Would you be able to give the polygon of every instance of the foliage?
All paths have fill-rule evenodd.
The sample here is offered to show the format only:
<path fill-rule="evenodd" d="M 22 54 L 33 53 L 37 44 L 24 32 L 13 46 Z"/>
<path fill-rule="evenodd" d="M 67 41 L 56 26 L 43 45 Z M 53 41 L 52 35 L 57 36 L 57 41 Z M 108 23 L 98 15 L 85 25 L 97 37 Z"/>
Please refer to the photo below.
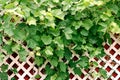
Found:
<path fill-rule="evenodd" d="M 1 65 L 0 78 L 2 80 L 8 80 L 8 77 L 6 71 L 8 69 L 8 65 L 3 65 L 5 64 Z"/>
<path fill-rule="evenodd" d="M 68 67 L 72 67 L 76 74 L 81 74 L 81 69 L 88 68 L 90 67 L 90 58 L 96 57 L 100 58 L 104 55 L 104 51 L 102 43 L 107 40 L 110 44 L 112 42 L 111 41 L 109 33 L 115 34 L 115 33 L 119 34 L 120 32 L 120 19 L 119 21 L 120 13 L 120 8 L 119 10 L 120 4 L 119 0 L 0 0 L 0 45 L 1 45 L 3 49 L 7 51 L 8 55 L 13 53 L 14 52 L 19 52 L 21 62 L 26 60 L 26 56 L 29 55 L 35 56 L 35 63 L 39 66 L 43 65 L 45 60 L 49 60 L 50 62 L 51 63 L 46 65 L 46 71 L 47 75 L 46 80 L 67 80 L 69 77 L 68 71 Z M 72 53 L 74 52 L 79 55 L 80 58 L 76 61 L 71 61 Z M 25 42 L 29 48 L 34 52 L 30 53 L 26 50 L 24 48 L 21 44 L 18 44 L 18 42 L 24 43 Z M 3 36 L 11 38 L 6 41 L 6 43 L 3 43 Z M 4 56 L 0 51 L 0 60 L 1 62 L 3 58 L 4 60 Z M 82 55 L 86 52 L 88 52 L 89 56 L 89 58 Z M 104 72 L 105 71 L 101 70 L 100 73 Z M 67 60 L 67 63 L 64 62 L 64 60 Z M 53 68 L 50 67 L 53 66 Z"/>

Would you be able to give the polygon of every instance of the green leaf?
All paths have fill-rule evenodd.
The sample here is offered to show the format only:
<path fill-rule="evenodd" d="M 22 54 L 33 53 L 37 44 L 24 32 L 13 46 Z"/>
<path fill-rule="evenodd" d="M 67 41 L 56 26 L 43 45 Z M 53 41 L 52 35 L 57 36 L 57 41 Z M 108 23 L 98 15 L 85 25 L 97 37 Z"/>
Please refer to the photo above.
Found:
<path fill-rule="evenodd" d="M 81 35 L 86 36 L 88 36 L 89 32 L 87 30 L 83 29 L 80 31 Z"/>
<path fill-rule="evenodd" d="M 20 45 L 18 44 L 16 44 L 12 46 L 12 51 L 16 51 L 20 50 Z"/>
<path fill-rule="evenodd" d="M 104 36 L 105 42 L 109 42 L 107 43 L 112 44 L 112 40 L 110 34 L 108 33 L 107 32 Z"/>
<path fill-rule="evenodd" d="M 80 63 L 79 64 L 81 68 L 84 68 L 89 64 L 82 60 L 78 62 Z"/>
<path fill-rule="evenodd" d="M 8 65 L 3 64 L 1 67 L 1 69 L 4 73 L 8 68 Z"/>
<path fill-rule="evenodd" d="M 30 39 L 26 41 L 28 42 L 27 43 L 28 47 L 33 48 L 34 48 L 38 45 L 36 41 L 34 39 Z"/>
<path fill-rule="evenodd" d="M 41 66 L 43 64 L 44 60 L 42 57 L 35 57 L 35 64 L 38 64 L 36 65 Z"/>
<path fill-rule="evenodd" d="M 0 45 L 3 43 L 2 38 L 2 34 L 0 32 Z"/>
<path fill-rule="evenodd" d="M 4 80 L 8 80 L 8 74 L 5 72 L 0 72 L 0 79 Z"/>
<path fill-rule="evenodd" d="M 67 34 L 72 34 L 73 32 L 73 30 L 69 27 L 68 27 L 64 29 L 64 33 Z"/>
<path fill-rule="evenodd" d="M 94 67 L 98 67 L 98 63 L 94 61 L 93 63 L 92 61 L 92 63 Z"/>
<path fill-rule="evenodd" d="M 52 41 L 52 40 L 51 36 L 47 35 L 49 36 L 45 35 L 43 35 L 41 38 L 41 39 L 45 45 L 47 45 L 51 43 Z"/>
<path fill-rule="evenodd" d="M 27 34 L 23 28 L 22 30 L 18 28 L 19 29 L 15 29 L 14 32 L 14 38 L 17 40 L 25 40 L 27 36 Z M 22 26 L 21 25 L 21 27 L 22 27 Z"/>
<path fill-rule="evenodd" d="M 110 4 L 110 6 L 109 6 L 112 11 L 116 14 L 118 13 L 119 9 L 119 7 L 115 4 Z"/>
<path fill-rule="evenodd" d="M 55 51 L 55 53 L 58 57 L 63 58 L 64 56 L 64 51 L 62 50 L 59 50 Z"/>
<path fill-rule="evenodd" d="M 59 63 L 60 65 L 60 69 L 62 72 L 66 72 L 67 67 L 65 63 L 61 62 Z"/>
<path fill-rule="evenodd" d="M 53 70 L 55 69 L 51 69 L 50 66 L 46 65 L 45 69 L 46 73 L 46 74 L 51 75 L 52 75 L 57 72 Z M 50 80 L 49 78 L 48 80 Z M 48 77 L 49 77 L 49 76 L 48 75 Z"/>
<path fill-rule="evenodd" d="M 26 58 L 28 54 L 25 50 L 20 50 L 19 53 L 20 61 L 26 61 Z"/>
<path fill-rule="evenodd" d="M 36 25 L 36 19 L 32 17 L 28 17 L 30 18 L 27 18 L 27 22 L 26 23 L 30 25 Z"/>
<path fill-rule="evenodd" d="M 89 60 L 88 57 L 84 56 L 81 56 L 80 60 L 78 61 L 78 65 L 79 64 L 81 68 L 88 68 L 89 64 Z"/>
<path fill-rule="evenodd" d="M 74 73 L 80 75 L 82 74 L 81 69 L 79 67 L 75 67 L 77 68 L 74 68 Z"/>
<path fill-rule="evenodd" d="M 100 54 L 101 54 L 101 48 L 94 48 L 94 49 L 90 55 L 91 59 L 92 58 Z"/>
<path fill-rule="evenodd" d="M 50 60 L 51 65 L 55 66 L 56 68 L 58 64 L 58 60 L 57 57 L 55 57 Z"/>
<path fill-rule="evenodd" d="M 64 20 L 64 16 L 67 14 L 64 12 L 60 10 L 62 9 L 55 9 L 50 12 L 55 16 L 55 17 L 59 19 Z"/>
<path fill-rule="evenodd" d="M 108 24 L 106 23 L 101 22 L 101 23 L 98 24 L 101 26 L 98 27 L 98 31 L 106 33 L 104 32 L 106 32 L 108 27 L 107 28 Z"/>
<path fill-rule="evenodd" d="M 62 40 L 61 37 L 57 37 L 54 39 L 54 43 L 58 45 L 59 48 L 63 50 L 64 49 L 64 45 Z"/>
<path fill-rule="evenodd" d="M 17 69 L 18 68 L 14 68 L 10 70 L 15 74 L 18 72 Z"/>
<path fill-rule="evenodd" d="M 107 75 L 107 74 L 106 70 L 102 69 L 101 67 L 100 70 L 99 70 L 101 75 L 105 78 L 109 77 Z"/>
<path fill-rule="evenodd" d="M 78 22 L 75 21 L 71 24 L 74 26 L 76 30 L 80 28 L 82 24 L 82 21 L 78 21 Z"/>
<path fill-rule="evenodd" d="M 67 48 L 65 48 L 65 53 L 64 51 L 65 54 L 64 55 L 67 60 L 70 60 L 72 56 L 72 55 L 71 51 Z"/>
<path fill-rule="evenodd" d="M 42 77 L 38 74 L 36 75 L 35 76 L 36 79 L 38 79 Z"/>
<path fill-rule="evenodd" d="M 67 72 L 60 72 L 58 76 L 62 78 L 62 80 L 66 80 L 64 79 L 69 80 L 69 73 Z"/>
<path fill-rule="evenodd" d="M 69 28 L 65 28 L 64 31 L 66 39 L 72 39 L 72 35 L 71 34 L 73 33 L 72 29 L 68 27 Z"/>
<path fill-rule="evenodd" d="M 84 19 L 82 26 L 87 30 L 89 30 L 93 25 L 93 21 L 89 20 L 91 19 L 86 19 L 85 21 Z"/>
<path fill-rule="evenodd" d="M 12 77 L 11 80 L 16 80 L 16 78 Z"/>
<path fill-rule="evenodd" d="M 53 0 L 53 2 L 58 3 L 60 1 L 58 0 Z"/>
<path fill-rule="evenodd" d="M 51 56 L 49 55 L 53 55 L 53 51 L 52 47 L 48 46 L 47 46 L 45 50 L 46 55 Z"/>
<path fill-rule="evenodd" d="M 10 3 L 5 6 L 5 9 L 8 9 L 15 8 L 15 4 L 16 6 L 15 1 L 14 3 Z"/>
<path fill-rule="evenodd" d="M 1 0 L 0 2 L 1 4 L 5 4 L 8 0 Z"/>
<path fill-rule="evenodd" d="M 54 36 L 59 36 L 60 34 L 60 33 L 59 29 L 56 29 L 52 28 L 51 30 L 50 28 L 50 33 Z"/>
<path fill-rule="evenodd" d="M 56 80 L 63 80 L 62 77 L 57 77 Z"/>
<path fill-rule="evenodd" d="M 53 74 L 55 75 L 51 76 L 50 80 L 56 80 L 57 76 L 57 74 Z"/>
<path fill-rule="evenodd" d="M 11 44 L 9 45 L 5 44 L 7 45 L 2 46 L 4 47 L 2 48 L 6 50 L 8 54 L 12 54 L 13 53 L 11 48 Z"/>
<path fill-rule="evenodd" d="M 0 55 L 0 63 L 2 63 L 5 56 L 5 54 L 4 56 L 1 52 Z"/>
<path fill-rule="evenodd" d="M 7 35 L 12 36 L 14 35 L 13 29 L 14 29 L 13 25 L 9 25 L 11 26 L 6 26 L 8 27 L 4 28 L 4 31 Z"/>

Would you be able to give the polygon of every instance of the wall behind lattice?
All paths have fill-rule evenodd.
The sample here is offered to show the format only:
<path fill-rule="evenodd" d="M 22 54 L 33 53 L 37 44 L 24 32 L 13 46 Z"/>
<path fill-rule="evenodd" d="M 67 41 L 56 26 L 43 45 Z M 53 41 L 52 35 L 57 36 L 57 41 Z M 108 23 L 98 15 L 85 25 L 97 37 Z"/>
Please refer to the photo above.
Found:
<path fill-rule="evenodd" d="M 114 42 L 110 45 L 107 44 L 109 43 L 104 43 L 104 46 L 106 54 L 103 58 L 99 59 L 95 58 L 90 60 L 92 61 L 96 61 L 99 65 L 98 67 L 93 67 L 87 70 L 82 70 L 82 75 L 78 76 L 80 75 L 75 75 L 72 69 L 69 68 L 70 80 L 105 80 L 100 76 L 93 78 L 90 73 L 94 72 L 94 73 L 99 71 L 99 68 L 103 67 L 107 72 L 108 76 L 110 76 L 108 80 L 120 80 L 120 48 L 119 50 L 120 46 L 120 41 L 119 36 L 115 35 L 114 37 L 112 36 L 111 35 L 112 39 L 112 42 Z M 4 60 L 2 64 L 1 62 L 0 65 L 4 64 L 8 64 L 9 66 L 7 73 L 8 73 L 9 79 L 9 80 L 13 77 L 14 77 L 18 80 L 35 80 L 34 77 L 35 75 L 39 73 L 41 77 L 39 80 L 44 80 L 46 76 L 46 74 L 44 74 L 45 70 L 46 63 L 47 65 L 49 61 L 46 60 L 44 64 L 45 65 L 42 65 L 39 69 L 36 65 L 35 67 L 34 60 L 34 58 L 30 56 L 27 57 L 26 62 L 20 62 L 18 53 L 16 52 L 15 52 L 11 55 L 7 55 Z M 9 70 L 12 68 L 16 68 L 18 72 L 19 73 L 15 74 Z M 78 55 L 74 54 L 72 55 L 72 59 L 76 60 L 80 57 Z M 21 44 L 22 43 L 18 41 L 17 43 L 22 45 L 26 50 L 26 51 L 30 52 L 30 51 L 25 45 Z M 0 47 L 0 52 L 1 52 L 5 55 L 7 54 L 5 50 Z M 7 38 L 6 40 L 4 36 L 3 38 L 3 41 L 6 42 Z"/>

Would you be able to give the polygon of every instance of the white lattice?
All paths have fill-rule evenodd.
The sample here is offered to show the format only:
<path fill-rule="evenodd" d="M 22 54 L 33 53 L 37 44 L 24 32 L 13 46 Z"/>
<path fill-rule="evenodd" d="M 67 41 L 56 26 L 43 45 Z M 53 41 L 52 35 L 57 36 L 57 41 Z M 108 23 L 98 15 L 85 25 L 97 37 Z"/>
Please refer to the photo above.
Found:
<path fill-rule="evenodd" d="M 119 37 L 115 35 L 115 37 L 112 36 L 113 42 L 111 45 L 108 45 L 106 42 L 104 45 L 106 54 L 103 58 L 99 59 L 95 58 L 90 60 L 92 61 L 96 61 L 99 65 L 99 67 L 91 67 L 90 69 L 86 70 L 82 70 L 82 75 L 78 76 L 80 75 L 75 75 L 72 69 L 71 68 L 67 69 L 69 70 L 70 78 L 69 80 L 105 80 L 100 76 L 93 78 L 90 73 L 94 72 L 95 73 L 96 73 L 100 70 L 98 69 L 102 67 L 107 71 L 107 74 L 111 77 L 107 80 L 120 80 L 120 48 L 119 50 L 120 46 L 120 42 Z M 46 76 L 47 75 L 43 72 L 45 72 L 45 68 L 46 64 L 50 61 L 45 61 L 45 62 L 39 69 L 36 65 L 35 67 L 34 60 L 34 58 L 30 56 L 27 57 L 26 62 L 21 62 L 19 61 L 19 57 L 17 52 L 15 52 L 11 55 L 7 55 L 4 60 L 2 64 L 1 62 L 0 65 L 4 64 L 8 64 L 9 66 L 8 71 L 9 79 L 9 80 L 13 77 L 14 77 L 18 80 L 35 80 L 34 77 L 36 74 L 40 74 L 41 78 L 38 80 L 44 80 Z M 22 45 L 25 50 L 30 53 L 31 52 L 27 46 L 26 46 L 19 41 L 17 43 Z M 15 74 L 9 70 L 10 69 L 12 68 L 16 68 L 18 72 L 19 73 Z M 78 55 L 74 54 L 73 53 L 72 58 L 73 60 L 77 60 L 79 57 Z M 0 46 L 0 52 L 1 52 L 5 55 L 7 54 L 6 51 L 4 51 Z M 3 41 L 6 42 L 6 40 L 3 36 Z"/>

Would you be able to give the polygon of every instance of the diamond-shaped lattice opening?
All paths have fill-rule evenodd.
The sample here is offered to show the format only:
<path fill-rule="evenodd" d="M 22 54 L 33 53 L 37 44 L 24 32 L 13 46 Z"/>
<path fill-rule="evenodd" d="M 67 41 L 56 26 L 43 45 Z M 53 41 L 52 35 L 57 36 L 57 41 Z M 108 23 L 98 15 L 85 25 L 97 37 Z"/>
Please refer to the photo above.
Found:
<path fill-rule="evenodd" d="M 15 68 L 18 68 L 18 65 L 16 63 L 11 67 Z"/>
<path fill-rule="evenodd" d="M 18 54 L 14 52 L 12 55 L 15 59 L 18 55 Z"/>
<path fill-rule="evenodd" d="M 96 58 L 94 58 L 97 62 L 99 59 L 95 57 Z"/>
<path fill-rule="evenodd" d="M 25 69 L 27 69 L 31 66 L 27 63 L 25 63 L 24 66 Z"/>
<path fill-rule="evenodd" d="M 113 80 L 110 78 L 108 78 L 108 80 Z"/>
<path fill-rule="evenodd" d="M 28 60 L 32 63 L 34 62 L 34 59 L 32 57 Z"/>
<path fill-rule="evenodd" d="M 10 77 L 11 76 L 13 72 L 10 70 L 8 70 L 7 73 Z"/>
<path fill-rule="evenodd" d="M 110 51 L 111 56 L 112 55 L 116 54 L 115 53 L 115 52 L 112 48 Z"/>
<path fill-rule="evenodd" d="M 120 78 L 118 79 L 119 80 L 120 80 Z"/>
<path fill-rule="evenodd" d="M 80 76 L 82 79 L 86 76 L 82 73 Z"/>
<path fill-rule="evenodd" d="M 27 42 L 25 41 L 24 40 L 22 44 L 25 46 L 27 46 Z"/>
<path fill-rule="evenodd" d="M 113 66 L 117 65 L 115 64 L 117 63 L 113 60 L 109 63 Z"/>
<path fill-rule="evenodd" d="M 45 74 L 45 69 L 43 68 L 40 72 L 43 74 Z"/>
<path fill-rule="evenodd" d="M 113 72 L 112 75 L 114 78 L 118 75 L 116 72 Z"/>
<path fill-rule="evenodd" d="M 50 62 L 49 62 L 45 65 L 51 66 Z"/>
<path fill-rule="evenodd" d="M 90 80 L 88 77 L 86 80 Z"/>
<path fill-rule="evenodd" d="M 18 61 L 21 65 L 22 64 L 22 60 L 21 62 L 19 58 Z"/>
<path fill-rule="evenodd" d="M 15 75 L 14 78 L 17 80 L 19 79 L 18 76 Z"/>
<path fill-rule="evenodd" d="M 110 46 L 106 43 L 104 46 L 105 49 L 108 50 Z"/>
<path fill-rule="evenodd" d="M 120 64 L 117 69 L 120 73 Z"/>
<path fill-rule="evenodd" d="M 24 78 L 25 80 L 29 80 L 30 78 L 27 74 Z"/>
<path fill-rule="evenodd" d="M 117 49 L 119 49 L 120 47 L 120 45 L 117 43 L 114 47 Z"/>
<path fill-rule="evenodd" d="M 114 34 L 114 37 L 117 39 L 119 36 L 119 34 Z"/>
<path fill-rule="evenodd" d="M 63 62 L 66 62 L 68 60 L 65 58 L 66 57 L 62 58 Z"/>
<path fill-rule="evenodd" d="M 106 65 L 105 64 L 105 62 L 101 61 L 100 64 L 102 66 Z"/>
<path fill-rule="evenodd" d="M 6 40 L 10 40 L 10 37 L 6 36 L 3 38 Z"/>
<path fill-rule="evenodd" d="M 78 59 L 78 57 L 74 56 L 73 59 L 75 61 L 79 60 Z"/>
<path fill-rule="evenodd" d="M 18 72 L 21 76 L 24 72 L 21 68 Z"/>
<path fill-rule="evenodd" d="M 110 56 L 108 55 L 107 55 L 104 57 L 107 61 L 110 60 Z"/>
<path fill-rule="evenodd" d="M 90 70 L 91 69 L 86 69 L 84 70 L 88 73 Z"/>
<path fill-rule="evenodd" d="M 112 45 L 115 41 L 115 40 L 111 38 L 112 42 Z"/>
<path fill-rule="evenodd" d="M 11 60 L 13 59 L 9 58 L 5 61 L 9 64 L 13 61 Z"/>
<path fill-rule="evenodd" d="M 74 76 L 71 72 L 69 76 L 70 76 L 70 78 L 71 80 Z"/>
<path fill-rule="evenodd" d="M 98 80 L 102 80 L 99 78 L 95 79 Z"/>
<path fill-rule="evenodd" d="M 116 57 L 116 58 L 119 62 L 120 59 L 120 57 L 119 53 Z"/>
<path fill-rule="evenodd" d="M 97 72 L 99 72 L 99 67 L 96 67 L 95 70 Z"/>
<path fill-rule="evenodd" d="M 111 71 L 111 68 L 109 66 L 105 69 L 109 72 Z"/>
<path fill-rule="evenodd" d="M 29 71 L 33 76 L 35 72 L 35 70 L 33 68 Z"/>
<path fill-rule="evenodd" d="M 28 48 L 29 51 L 33 51 L 33 49 L 32 48 Z"/>

